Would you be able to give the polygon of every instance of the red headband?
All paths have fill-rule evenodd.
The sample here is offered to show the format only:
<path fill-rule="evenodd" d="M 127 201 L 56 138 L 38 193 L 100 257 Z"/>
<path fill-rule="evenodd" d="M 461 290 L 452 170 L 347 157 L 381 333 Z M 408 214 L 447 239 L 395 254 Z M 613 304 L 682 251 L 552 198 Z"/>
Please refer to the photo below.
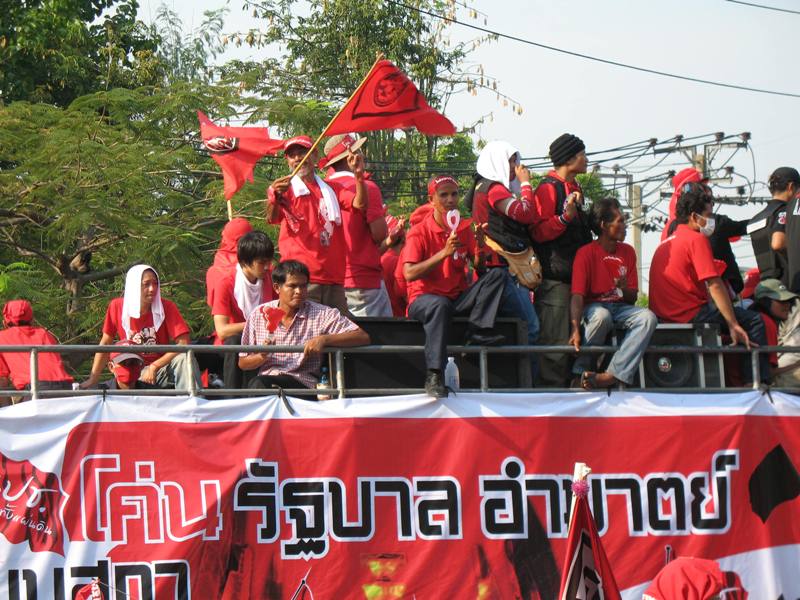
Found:
<path fill-rule="evenodd" d="M 434 177 L 429 181 L 428 186 L 428 194 L 431 196 L 435 195 L 435 193 L 443 184 L 448 183 L 455 185 L 458 189 L 459 185 L 458 182 L 451 176 L 446 175 L 444 176 Z"/>

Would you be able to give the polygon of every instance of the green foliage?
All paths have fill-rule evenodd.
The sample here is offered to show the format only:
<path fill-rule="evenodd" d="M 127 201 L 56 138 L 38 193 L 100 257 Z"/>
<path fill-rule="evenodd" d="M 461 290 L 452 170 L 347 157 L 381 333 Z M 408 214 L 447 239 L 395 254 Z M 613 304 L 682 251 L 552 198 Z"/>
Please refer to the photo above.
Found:
<path fill-rule="evenodd" d="M 115 86 L 133 87 L 153 83 L 156 70 L 152 57 L 158 41 L 150 36 L 143 23 L 136 19 L 138 4 L 136 0 L 30 0 L 25 2 L 6 2 L 0 16 L 0 101 L 6 103 L 17 100 L 52 103 L 65 107 L 80 95 Z"/>

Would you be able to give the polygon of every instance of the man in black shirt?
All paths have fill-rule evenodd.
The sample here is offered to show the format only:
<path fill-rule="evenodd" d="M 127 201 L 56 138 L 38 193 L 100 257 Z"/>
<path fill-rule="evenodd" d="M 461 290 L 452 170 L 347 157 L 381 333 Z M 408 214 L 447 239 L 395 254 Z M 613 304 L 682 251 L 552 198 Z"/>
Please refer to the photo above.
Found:
<path fill-rule="evenodd" d="M 746 231 L 750 234 L 758 269 L 759 268 L 761 279 L 778 279 L 786 285 L 790 283 L 788 279 L 789 273 L 786 230 L 787 218 L 787 204 L 800 189 L 800 173 L 792 167 L 781 167 L 774 171 L 768 181 L 768 186 L 773 198 L 766 207 L 750 220 Z"/>

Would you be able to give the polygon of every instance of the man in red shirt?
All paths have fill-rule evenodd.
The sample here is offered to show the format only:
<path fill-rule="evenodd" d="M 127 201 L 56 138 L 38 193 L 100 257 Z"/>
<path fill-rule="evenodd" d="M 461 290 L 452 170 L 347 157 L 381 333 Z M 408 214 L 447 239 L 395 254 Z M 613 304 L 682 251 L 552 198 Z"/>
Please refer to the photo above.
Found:
<path fill-rule="evenodd" d="M 272 242 L 264 232 L 252 231 L 240 238 L 237 245 L 237 264 L 234 270 L 215 282 L 212 295 L 213 299 L 212 312 L 217 340 L 226 345 L 239 345 L 246 318 L 256 307 L 272 299 L 273 293 L 270 276 L 271 266 L 274 250 Z M 226 353 L 224 357 L 223 378 L 225 387 L 229 389 L 237 389 L 245 387 L 248 379 L 238 366 L 238 357 L 236 353 Z"/>
<path fill-rule="evenodd" d="M 534 249 L 542 265 L 543 279 L 535 294 L 535 305 L 540 324 L 539 343 L 543 345 L 567 345 L 570 335 L 570 307 L 572 268 L 574 258 L 579 248 L 592 240 L 588 217 L 584 211 L 582 190 L 576 179 L 577 175 L 587 172 L 587 162 L 584 142 L 576 136 L 566 133 L 557 138 L 550 146 L 549 152 L 554 167 L 540 183 L 534 193 L 534 211 L 533 222 L 529 229 L 534 243 Z M 539 384 L 548 387 L 564 387 L 568 381 L 570 356 L 564 353 L 539 355 Z"/>
<path fill-rule="evenodd" d="M 425 392 L 435 397 L 447 397 L 447 392 L 442 377 L 445 362 L 448 333 L 453 316 L 464 313 L 469 316 L 470 328 L 467 343 L 486 345 L 497 343 L 504 338 L 491 333 L 509 276 L 505 269 L 492 269 L 471 286 L 467 285 L 467 260 L 471 261 L 478 271 L 483 268 L 483 254 L 479 251 L 483 246 L 482 234 L 473 233 L 471 220 L 458 218 L 459 190 L 458 183 L 450 175 L 432 178 L 428 186 L 429 197 L 433 205 L 433 211 L 410 231 L 401 257 L 408 296 L 408 316 L 422 322 L 426 334 L 425 353 L 427 372 L 425 383 Z"/>
<path fill-rule="evenodd" d="M 638 293 L 637 264 L 634 247 L 624 243 L 626 232 L 626 219 L 616 198 L 603 198 L 593 203 L 591 216 L 594 230 L 599 239 L 579 248 L 575 258 L 572 277 L 571 320 L 572 333 L 569 341 L 579 352 L 581 345 L 603 345 L 615 326 L 627 331 L 605 372 L 595 373 L 591 370 L 599 355 L 580 354 L 573 364 L 573 374 L 580 375 L 581 384 L 585 389 L 606 388 L 621 382 L 630 385 L 658 322 L 657 317 L 648 309 L 635 306 Z"/>
<path fill-rule="evenodd" d="M 392 310 L 392 315 L 396 317 L 404 317 L 407 309 L 406 282 L 402 276 L 398 278 L 396 274 L 400 256 L 405 245 L 406 237 L 403 220 L 387 214 L 385 218 L 388 231 L 386 250 L 381 256 L 382 277 L 390 299 Z"/>
<path fill-rule="evenodd" d="M 309 299 L 338 309 L 348 315 L 347 301 L 344 290 L 346 251 L 342 225 L 341 207 L 335 191 L 314 172 L 318 157 L 315 150 L 303 164 L 295 177 L 285 176 L 274 181 L 267 190 L 266 211 L 267 222 L 281 225 L 278 244 L 281 260 L 296 260 L 306 265 L 311 273 L 308 291 Z M 314 144 L 308 136 L 296 136 L 284 142 L 284 153 L 289 169 L 293 172 Z"/>
<path fill-rule="evenodd" d="M 170 301 L 161 298 L 159 276 L 150 265 L 139 264 L 127 271 L 124 295 L 111 300 L 106 313 L 99 345 L 109 345 L 114 343 L 115 339 L 124 340 L 143 346 L 172 343 L 182 345 L 190 342 L 190 331 L 176 305 Z M 189 389 L 191 380 L 187 369 L 188 353 L 160 353 L 152 352 L 141 355 L 145 365 L 140 378 L 146 383 L 165 388 Z M 108 352 L 97 352 L 95 356 L 89 378 L 81 385 L 81 389 L 90 389 L 96 386 L 108 361 Z M 196 389 L 201 389 L 202 385 L 197 364 L 193 362 L 191 371 Z"/>
<path fill-rule="evenodd" d="M 45 328 L 33 326 L 33 312 L 30 303 L 25 300 L 11 300 L 3 307 L 3 321 L 5 328 L 0 333 L 0 345 L 58 345 L 58 340 Z M 1 352 L 0 357 L 0 387 L 6 388 L 10 382 L 16 390 L 29 389 L 31 381 L 29 352 Z M 38 355 L 38 385 L 40 390 L 70 390 L 74 379 L 66 372 L 59 353 L 41 352 Z"/>
<path fill-rule="evenodd" d="M 649 299 L 650 307 L 662 321 L 677 323 L 718 323 L 734 342 L 749 346 L 766 344 L 764 324 L 756 312 L 733 306 L 726 287 L 718 273 L 708 238 L 714 232 L 713 199 L 701 189 L 694 188 L 681 194 L 676 206 L 676 220 L 678 224 L 674 232 L 657 247 L 651 262 Z M 769 380 L 768 356 L 760 354 L 761 379 Z M 753 377 L 750 356 L 745 356 L 743 371 L 746 379 L 752 381 Z"/>
<path fill-rule="evenodd" d="M 330 138 L 325 145 L 325 156 L 320 162 L 320 166 L 329 170 L 326 181 L 336 192 L 342 211 L 342 225 L 346 250 L 344 286 L 349 310 L 352 315 L 362 317 L 384 317 L 392 315 L 391 304 L 381 276 L 380 245 L 387 237 L 387 227 L 384 217 L 386 212 L 380 188 L 364 174 L 364 157 L 362 149 L 367 137 L 357 138 L 351 135 L 337 135 Z"/>

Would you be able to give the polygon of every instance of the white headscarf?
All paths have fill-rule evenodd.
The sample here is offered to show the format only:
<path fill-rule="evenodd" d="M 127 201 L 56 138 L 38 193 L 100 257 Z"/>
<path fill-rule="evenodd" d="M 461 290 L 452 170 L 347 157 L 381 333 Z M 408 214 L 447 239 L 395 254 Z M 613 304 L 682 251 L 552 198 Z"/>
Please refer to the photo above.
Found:
<path fill-rule="evenodd" d="M 517 159 L 520 159 L 519 151 L 509 143 L 502 141 L 491 141 L 482 149 L 478 158 L 476 168 L 479 175 L 485 179 L 501 183 L 514 194 L 518 195 L 522 189 L 519 182 L 516 178 L 511 182 L 510 173 L 509 160 L 516 155 Z"/>
<path fill-rule="evenodd" d="M 141 307 L 141 282 L 143 274 L 146 270 L 151 270 L 156 275 L 158 286 L 151 305 L 151 311 L 153 319 L 153 327 L 157 332 L 166 317 L 160 293 L 160 279 L 156 270 L 149 265 L 141 264 L 130 268 L 126 275 L 126 279 L 122 310 L 122 326 L 128 339 L 132 338 L 131 318 L 137 319 L 141 317 L 140 311 Z"/>
<path fill-rule="evenodd" d="M 244 317 L 247 318 L 254 309 L 262 303 L 263 280 L 259 279 L 254 283 L 250 283 L 242 270 L 241 265 L 237 263 L 234 284 L 233 296 Z"/>

